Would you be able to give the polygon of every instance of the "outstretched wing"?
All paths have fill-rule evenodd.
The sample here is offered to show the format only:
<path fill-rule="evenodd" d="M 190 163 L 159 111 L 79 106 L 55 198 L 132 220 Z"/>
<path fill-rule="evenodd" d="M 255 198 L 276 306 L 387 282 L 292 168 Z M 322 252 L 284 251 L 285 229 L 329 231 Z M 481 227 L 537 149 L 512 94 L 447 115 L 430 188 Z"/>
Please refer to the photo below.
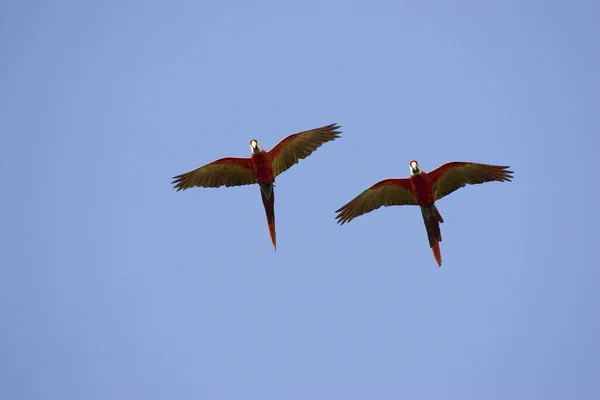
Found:
<path fill-rule="evenodd" d="M 227 157 L 215 161 L 191 171 L 174 177 L 172 184 L 175 184 L 174 188 L 178 191 L 187 189 L 193 187 L 202 187 L 239 186 L 257 183 L 252 167 L 251 162 L 249 158 L 241 158 Z"/>
<path fill-rule="evenodd" d="M 414 197 L 410 181 L 407 179 L 385 179 L 372 186 L 364 191 L 348 203 L 334 212 L 339 213 L 336 218 L 341 225 L 359 216 L 377 209 L 382 206 L 405 205 L 417 205 L 416 201 Z"/>
<path fill-rule="evenodd" d="M 435 200 L 439 200 L 443 197 L 468 184 L 479 184 L 492 181 L 511 181 L 513 172 L 508 170 L 509 166 L 499 166 L 467 162 L 449 162 L 428 173 L 432 181 Z"/>
<path fill-rule="evenodd" d="M 283 139 L 274 147 L 269 151 L 275 176 L 280 174 L 288 169 L 302 159 L 306 158 L 325 142 L 332 141 L 339 137 L 340 131 L 336 131 L 341 127 L 336 124 L 332 124 L 326 126 L 293 134 Z"/>

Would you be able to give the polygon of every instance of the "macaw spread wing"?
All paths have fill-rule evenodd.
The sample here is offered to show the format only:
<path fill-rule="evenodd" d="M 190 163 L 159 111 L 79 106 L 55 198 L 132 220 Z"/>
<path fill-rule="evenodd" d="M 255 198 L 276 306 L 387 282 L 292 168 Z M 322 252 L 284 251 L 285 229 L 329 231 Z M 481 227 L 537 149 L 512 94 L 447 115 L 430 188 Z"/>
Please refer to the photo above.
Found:
<path fill-rule="evenodd" d="M 364 191 L 348 203 L 336 211 L 337 215 L 336 218 L 341 225 L 359 216 L 377 209 L 382 206 L 405 205 L 415 205 L 417 204 L 413 194 L 409 179 L 386 179 L 372 186 Z"/>
<path fill-rule="evenodd" d="M 443 197 L 468 184 L 480 184 L 485 182 L 498 181 L 511 181 L 513 171 L 508 170 L 509 166 L 499 166 L 467 162 L 449 162 L 437 168 L 429 173 L 433 183 L 433 189 L 435 200 L 439 200 Z"/>
<path fill-rule="evenodd" d="M 178 191 L 187 189 L 193 187 L 203 187 L 238 186 L 258 183 L 253 172 L 251 162 L 249 158 L 243 158 L 227 157 L 215 161 L 191 171 L 174 177 L 172 184 L 175 184 L 174 188 Z"/>
<path fill-rule="evenodd" d="M 325 142 L 332 141 L 339 137 L 340 131 L 336 131 L 341 127 L 336 124 L 332 124 L 326 126 L 293 134 L 283 139 L 274 147 L 269 151 L 275 176 L 280 174 L 288 169 L 300 160 L 306 158 Z"/>

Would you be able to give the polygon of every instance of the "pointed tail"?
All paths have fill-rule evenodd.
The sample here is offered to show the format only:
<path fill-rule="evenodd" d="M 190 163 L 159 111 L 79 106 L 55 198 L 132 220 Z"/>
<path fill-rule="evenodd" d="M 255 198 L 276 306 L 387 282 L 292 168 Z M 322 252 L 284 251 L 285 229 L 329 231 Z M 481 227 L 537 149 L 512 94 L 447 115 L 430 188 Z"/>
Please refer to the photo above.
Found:
<path fill-rule="evenodd" d="M 267 221 L 271 240 L 276 252 L 276 235 L 275 224 L 274 201 L 274 192 L 273 188 L 271 188 L 269 197 L 266 197 L 265 193 L 261 189 L 261 195 L 266 214 Z"/>
<path fill-rule="evenodd" d="M 442 263 L 441 254 L 439 244 L 442 240 L 440 228 L 439 224 L 444 222 L 434 203 L 421 207 L 422 214 L 430 246 L 432 250 L 434 258 L 440 267 Z"/>
<path fill-rule="evenodd" d="M 440 266 L 441 267 L 442 262 L 440 249 L 439 245 L 439 241 L 434 239 L 435 240 L 433 245 L 432 248 L 431 246 L 434 257 L 439 267 Z"/>

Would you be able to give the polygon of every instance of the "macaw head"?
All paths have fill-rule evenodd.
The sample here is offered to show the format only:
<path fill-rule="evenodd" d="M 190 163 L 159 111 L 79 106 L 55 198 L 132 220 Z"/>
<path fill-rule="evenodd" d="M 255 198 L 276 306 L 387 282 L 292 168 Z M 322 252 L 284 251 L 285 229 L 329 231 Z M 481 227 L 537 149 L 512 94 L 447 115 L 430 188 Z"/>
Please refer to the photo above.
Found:
<path fill-rule="evenodd" d="M 421 172 L 418 162 L 416 160 L 412 160 L 409 165 L 410 167 L 410 174 L 411 176 L 420 174 Z"/>
<path fill-rule="evenodd" d="M 256 139 L 252 139 L 250 142 L 250 146 L 253 154 L 255 154 L 259 153 L 263 150 L 261 145 L 260 144 Z"/>

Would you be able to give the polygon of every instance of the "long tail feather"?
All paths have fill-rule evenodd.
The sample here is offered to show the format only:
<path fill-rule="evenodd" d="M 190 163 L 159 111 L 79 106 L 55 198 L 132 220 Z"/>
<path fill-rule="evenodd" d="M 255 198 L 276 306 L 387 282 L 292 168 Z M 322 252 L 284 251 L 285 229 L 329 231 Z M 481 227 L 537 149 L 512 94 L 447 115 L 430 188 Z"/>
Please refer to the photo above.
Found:
<path fill-rule="evenodd" d="M 435 259 L 439 267 L 440 266 L 441 267 L 442 262 L 440 249 L 439 245 L 439 241 L 435 240 L 434 244 L 431 248 Z"/>
<path fill-rule="evenodd" d="M 275 224 L 274 201 L 274 192 L 273 188 L 271 188 L 269 197 L 266 197 L 265 193 L 261 189 L 261 195 L 266 214 L 267 222 L 269 230 L 271 240 L 276 252 L 276 233 Z"/>
<path fill-rule="evenodd" d="M 422 214 L 428 237 L 429 243 L 438 266 L 441 266 L 442 262 L 439 244 L 442 240 L 440 227 L 439 223 L 443 223 L 443 219 L 434 204 L 432 204 L 421 207 Z"/>

